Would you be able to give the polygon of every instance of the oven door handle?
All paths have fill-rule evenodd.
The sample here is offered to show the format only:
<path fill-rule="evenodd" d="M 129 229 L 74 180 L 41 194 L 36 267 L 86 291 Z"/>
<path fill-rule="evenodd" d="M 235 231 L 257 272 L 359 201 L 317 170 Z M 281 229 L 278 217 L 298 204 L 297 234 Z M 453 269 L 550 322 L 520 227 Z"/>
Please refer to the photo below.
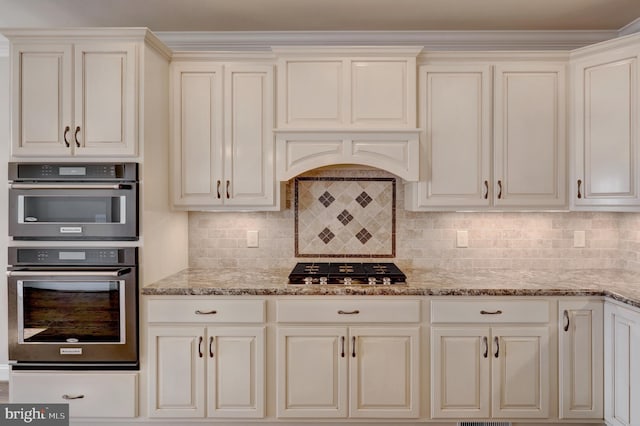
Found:
<path fill-rule="evenodd" d="M 7 277 L 24 277 L 53 276 L 59 277 L 62 276 L 78 276 L 80 277 L 85 276 L 118 277 L 130 272 L 132 268 L 123 268 L 113 271 L 40 271 L 7 271 Z"/>
<path fill-rule="evenodd" d="M 78 184 L 37 184 L 15 183 L 9 185 L 11 189 L 32 190 L 39 190 L 43 189 L 52 190 L 83 190 L 87 189 L 110 190 L 132 189 L 132 184 L 88 184 L 84 185 Z"/>

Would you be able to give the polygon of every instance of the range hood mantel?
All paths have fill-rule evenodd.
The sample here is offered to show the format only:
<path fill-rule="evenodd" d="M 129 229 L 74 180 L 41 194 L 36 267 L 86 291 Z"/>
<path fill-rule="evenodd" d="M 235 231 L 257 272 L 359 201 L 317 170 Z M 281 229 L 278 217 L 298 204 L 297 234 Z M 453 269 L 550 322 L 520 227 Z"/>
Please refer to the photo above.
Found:
<path fill-rule="evenodd" d="M 303 131 L 297 130 L 276 130 L 276 175 L 278 180 L 286 181 L 302 173 L 315 168 L 334 165 L 353 164 L 375 167 L 390 172 L 410 182 L 419 181 L 419 137 L 420 129 L 403 130 L 359 131 L 352 130 L 346 131 L 324 130 Z"/>

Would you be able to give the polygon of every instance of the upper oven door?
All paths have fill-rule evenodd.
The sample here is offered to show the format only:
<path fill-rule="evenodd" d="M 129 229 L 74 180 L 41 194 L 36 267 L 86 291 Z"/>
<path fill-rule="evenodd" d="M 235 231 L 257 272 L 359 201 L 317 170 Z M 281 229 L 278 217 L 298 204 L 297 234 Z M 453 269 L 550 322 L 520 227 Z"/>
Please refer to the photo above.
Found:
<path fill-rule="evenodd" d="M 9 235 L 16 239 L 65 240 L 136 240 L 138 236 L 137 211 L 137 183 L 98 184 L 94 183 L 46 183 L 42 184 L 30 183 L 12 183 L 9 192 Z"/>

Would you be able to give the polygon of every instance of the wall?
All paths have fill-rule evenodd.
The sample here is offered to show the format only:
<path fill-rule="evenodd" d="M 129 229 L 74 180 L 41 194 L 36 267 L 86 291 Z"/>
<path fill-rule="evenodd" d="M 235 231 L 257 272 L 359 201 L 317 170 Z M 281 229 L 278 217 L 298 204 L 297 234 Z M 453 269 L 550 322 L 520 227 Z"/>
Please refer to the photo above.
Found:
<path fill-rule="evenodd" d="M 640 268 L 640 215 L 620 213 L 553 212 L 543 213 L 505 212 L 441 213 L 410 212 L 403 209 L 404 196 L 402 182 L 398 180 L 397 205 L 396 209 L 397 255 L 394 261 L 402 267 L 446 268 L 453 269 L 495 268 L 535 269 L 590 268 L 622 268 L 628 265 Z M 287 208 L 281 212 L 255 213 L 224 213 L 190 212 L 189 218 L 190 267 L 290 268 L 298 261 L 309 261 L 294 258 L 294 214 L 291 202 L 293 185 L 289 182 Z M 310 175 L 343 176 L 392 176 L 384 172 L 336 169 L 316 171 Z M 259 230 L 260 248 L 246 248 L 246 230 Z M 455 248 L 456 230 L 467 230 L 469 234 L 469 248 Z M 586 231 L 586 248 L 573 248 L 573 233 L 576 229 Z M 635 239 L 630 240 L 632 233 L 621 231 L 635 227 Z"/>
<path fill-rule="evenodd" d="M 3 273 L 6 269 L 8 238 L 8 227 L 7 208 L 4 207 L 0 209 L 0 272 L 0 315 L 0 380 L 8 380 L 8 371 L 6 364 L 8 359 L 7 346 L 7 333 L 6 308 L 7 304 L 6 287 L 6 274 Z M 7 178 L 7 163 L 9 155 L 9 149 L 10 145 L 9 141 L 10 135 L 9 125 L 10 115 L 9 109 L 10 105 L 9 100 L 9 58 L 0 56 L 0 177 Z M 0 186 L 0 206 L 6 206 L 8 198 L 8 189 L 6 183 Z"/>

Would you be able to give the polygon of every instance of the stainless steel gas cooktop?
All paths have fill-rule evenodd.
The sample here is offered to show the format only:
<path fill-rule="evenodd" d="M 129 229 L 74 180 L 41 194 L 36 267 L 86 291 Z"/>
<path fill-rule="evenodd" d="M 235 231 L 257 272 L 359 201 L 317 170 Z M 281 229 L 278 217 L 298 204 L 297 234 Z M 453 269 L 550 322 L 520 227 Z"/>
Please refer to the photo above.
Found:
<path fill-rule="evenodd" d="M 316 285 L 387 285 L 406 284 L 406 277 L 395 264 L 391 263 L 297 263 L 293 270 L 289 275 L 289 284 Z"/>

